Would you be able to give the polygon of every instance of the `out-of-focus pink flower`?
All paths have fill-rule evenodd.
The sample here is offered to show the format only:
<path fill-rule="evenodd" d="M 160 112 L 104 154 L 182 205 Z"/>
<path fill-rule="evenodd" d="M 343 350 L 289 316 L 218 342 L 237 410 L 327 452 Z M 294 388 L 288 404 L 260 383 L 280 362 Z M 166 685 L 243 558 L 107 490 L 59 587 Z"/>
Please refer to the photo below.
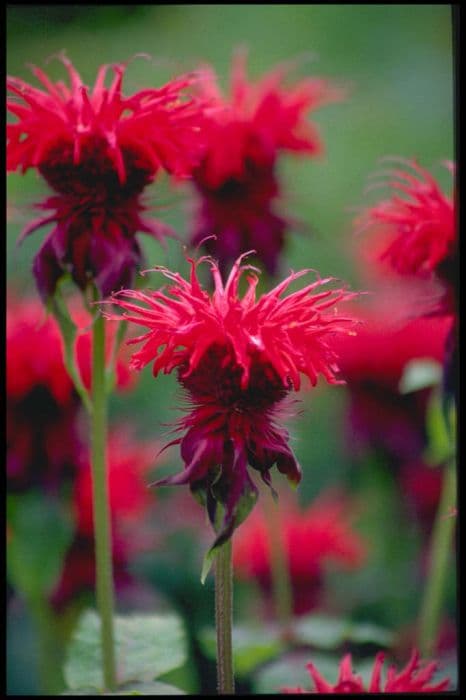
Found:
<path fill-rule="evenodd" d="M 109 479 L 109 497 L 111 516 L 120 527 L 125 523 L 130 524 L 139 518 L 154 501 L 154 495 L 147 486 L 146 477 L 149 470 L 154 467 L 156 456 L 160 449 L 156 444 L 137 441 L 121 426 L 118 431 L 114 430 L 109 436 L 108 447 Z M 78 472 L 74 487 L 74 501 L 77 519 L 77 530 L 84 535 L 92 535 L 94 531 L 92 507 L 92 478 L 90 465 L 86 456 L 83 466 Z"/>
<path fill-rule="evenodd" d="M 154 501 L 154 497 L 147 485 L 147 474 L 154 466 L 158 448 L 155 444 L 136 442 L 128 431 L 122 428 L 110 434 L 108 445 L 109 483 L 110 507 L 112 527 L 112 553 L 116 586 L 131 583 L 132 579 L 127 567 L 130 559 L 143 544 L 139 540 L 137 534 L 141 521 Z M 51 597 L 51 601 L 56 609 L 61 609 L 84 590 L 94 590 L 95 580 L 94 537 L 91 469 L 87 458 L 82 452 L 80 468 L 74 484 L 73 497 L 76 525 L 76 534 L 66 556 L 61 576 Z"/>
<path fill-rule="evenodd" d="M 63 360 L 63 343 L 58 326 L 54 318 L 46 314 L 38 299 L 31 298 L 23 299 L 11 294 L 7 306 L 6 350 L 7 368 L 7 471 L 9 488 L 25 488 L 36 483 L 51 487 L 56 487 L 62 478 L 75 472 L 82 441 L 80 436 L 79 421 L 80 400 L 66 371 Z M 74 304 L 72 315 L 79 329 L 79 334 L 76 346 L 76 359 L 84 384 L 90 385 L 90 361 L 91 347 L 90 330 L 91 316 Z M 119 354 L 117 362 L 117 387 L 125 388 L 131 380 L 127 364 Z M 107 357 L 111 353 L 113 342 L 113 328 L 108 335 Z"/>
<path fill-rule="evenodd" d="M 82 290 L 93 280 L 103 296 L 132 282 L 135 269 L 141 260 L 141 250 L 135 234 L 140 231 L 161 239 L 168 228 L 142 217 L 146 208 L 139 197 L 161 169 L 176 177 L 187 177 L 200 157 L 203 137 L 201 132 L 202 110 L 197 99 L 185 95 L 197 78 L 192 75 L 183 76 L 159 88 L 142 89 L 129 97 L 123 95 L 122 83 L 127 64 L 112 65 L 114 76 L 110 86 L 105 88 L 105 80 L 110 67 L 104 64 L 99 70 L 92 90 L 87 87 L 72 64 L 63 54 L 59 56 L 69 76 L 69 87 L 62 80 L 55 83 L 40 69 L 33 65 L 32 70 L 43 89 L 36 88 L 15 77 L 7 78 L 7 89 L 14 95 L 7 100 L 7 108 L 17 121 L 7 124 L 7 171 L 36 168 L 56 193 L 37 206 L 48 213 L 29 224 L 23 232 L 22 237 L 49 223 L 55 225 L 35 257 L 33 269 L 38 287 L 43 299 L 54 294 L 57 282 L 66 271 L 70 271 L 74 281 Z"/>
<path fill-rule="evenodd" d="M 357 226 L 373 228 L 375 233 L 382 236 L 383 243 L 379 251 L 380 260 L 385 261 L 397 272 L 403 275 L 427 279 L 438 278 L 445 286 L 445 293 L 441 305 L 445 312 L 451 312 L 454 307 L 458 281 L 458 239 L 454 198 L 443 193 L 438 183 L 430 173 L 415 162 L 398 159 L 401 167 L 381 173 L 388 177 L 387 185 L 393 190 L 391 197 L 364 211 L 357 221 Z M 453 175 L 454 164 L 448 161 L 446 165 Z"/>
<path fill-rule="evenodd" d="M 438 668 L 438 661 L 433 661 L 426 663 L 420 662 L 418 650 L 413 650 L 410 659 L 405 667 L 399 673 L 394 666 L 388 668 L 386 679 L 382 682 L 382 668 L 385 657 L 384 653 L 380 652 L 376 655 L 372 675 L 367 688 L 361 677 L 353 673 L 351 654 L 345 655 L 340 663 L 339 674 L 336 684 L 332 684 L 325 680 L 314 665 L 310 663 L 306 665 L 316 690 L 306 690 L 300 687 L 294 688 L 284 688 L 281 692 L 290 693 L 418 693 L 440 692 L 448 689 L 450 682 L 448 678 L 432 683 L 432 679 Z"/>
<path fill-rule="evenodd" d="M 342 376 L 346 381 L 350 397 L 348 440 L 353 449 L 370 446 L 382 449 L 399 460 L 418 458 L 425 444 L 425 411 L 429 390 L 401 394 L 399 386 L 404 371 L 409 362 L 418 359 L 436 360 L 441 364 L 445 356 L 445 344 L 453 322 L 452 316 L 415 317 L 410 303 L 390 303 L 389 299 L 380 299 L 371 306 L 355 311 L 353 318 L 360 321 L 357 336 L 348 343 L 342 335 L 334 341 Z"/>
<path fill-rule="evenodd" d="M 290 222 L 276 210 L 276 203 L 281 193 L 275 167 L 278 155 L 285 151 L 297 153 L 312 157 L 323 153 L 323 145 L 315 125 L 306 119 L 309 113 L 325 104 L 343 98 L 343 91 L 321 78 L 307 78 L 289 86 L 284 81 L 290 66 L 281 66 L 254 83 L 247 79 L 245 53 L 237 53 L 233 62 L 230 96 L 222 96 L 213 73 L 200 84 L 201 95 L 209 104 L 206 126 L 207 148 L 200 165 L 193 172 L 195 186 L 199 200 L 191 242 L 195 246 L 204 241 L 204 248 L 217 258 L 222 271 L 244 251 L 253 249 L 272 275 L 277 271 L 278 257 L 285 243 L 285 235 Z"/>
<path fill-rule="evenodd" d="M 154 375 L 163 370 L 166 374 L 177 369 L 179 381 L 186 390 L 192 411 L 178 423 L 185 434 L 170 444 L 180 444 L 185 468 L 183 472 L 157 483 L 172 484 L 190 484 L 192 490 L 204 493 L 210 518 L 214 523 L 217 501 L 225 505 L 225 519 L 215 544 L 226 540 L 245 515 L 240 516 L 240 503 L 247 501 L 250 511 L 257 497 L 257 490 L 248 473 L 247 464 L 258 470 L 265 483 L 270 484 L 270 471 L 274 465 L 295 484 L 301 479 L 301 469 L 288 443 L 288 432 L 276 424 L 280 405 L 287 394 L 300 386 L 300 373 L 305 374 L 314 386 L 321 373 L 329 383 L 337 383 L 338 368 L 334 360 L 332 345 L 335 335 L 352 332 L 346 318 L 328 310 L 331 306 L 356 296 L 342 289 L 320 291 L 331 279 L 321 279 L 283 298 L 288 286 L 307 271 L 292 274 L 280 284 L 256 301 L 255 293 L 258 277 L 253 273 L 248 274 L 246 291 L 241 298 L 238 288 L 242 273 L 252 268 L 242 264 L 242 255 L 236 262 L 227 280 L 223 283 L 218 267 L 211 259 L 191 260 L 191 276 L 188 282 L 179 274 L 157 267 L 173 283 L 168 289 L 153 292 L 124 290 L 113 295 L 111 302 L 124 310 L 123 319 L 147 328 L 146 333 L 128 342 L 144 344 L 133 356 L 132 365 L 139 369 L 152 362 Z M 196 272 L 202 260 L 210 264 L 215 289 L 209 294 L 201 288 Z M 107 318 L 121 321 L 122 315 L 106 313 Z"/>
<path fill-rule="evenodd" d="M 324 572 L 328 564 L 343 570 L 352 570 L 361 566 L 366 556 L 366 548 L 361 538 L 353 529 L 350 521 L 348 503 L 342 498 L 334 494 L 328 494 L 321 497 L 304 510 L 289 502 L 284 503 L 284 507 L 276 513 L 279 518 L 282 543 L 288 563 L 293 596 L 294 614 L 304 614 L 317 606 L 322 592 Z M 262 511 L 256 510 L 236 533 L 233 548 L 233 562 L 235 570 L 240 578 L 257 580 L 263 590 L 269 594 L 272 584 L 270 534 L 266 519 Z"/>

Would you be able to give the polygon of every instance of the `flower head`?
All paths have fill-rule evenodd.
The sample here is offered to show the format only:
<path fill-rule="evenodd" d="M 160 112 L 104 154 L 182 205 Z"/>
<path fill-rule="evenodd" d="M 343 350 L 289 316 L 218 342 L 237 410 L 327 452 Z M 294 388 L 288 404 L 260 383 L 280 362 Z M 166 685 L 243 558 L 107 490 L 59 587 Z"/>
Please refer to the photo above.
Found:
<path fill-rule="evenodd" d="M 205 248 L 219 259 L 222 270 L 244 250 L 254 249 L 270 273 L 276 273 L 278 256 L 283 247 L 289 221 L 275 209 L 275 203 L 280 193 L 275 167 L 278 154 L 285 151 L 314 156 L 322 154 L 323 146 L 316 127 L 306 118 L 309 113 L 327 103 L 341 98 L 343 93 L 325 80 L 318 78 L 304 79 L 292 85 L 283 84 L 289 66 L 281 66 L 254 83 L 247 80 L 245 56 L 238 52 L 233 63 L 230 96 L 222 96 L 213 73 L 200 84 L 201 96 L 210 103 L 206 115 L 206 150 L 199 166 L 193 172 L 194 184 L 200 199 L 191 244 L 196 245 L 205 240 Z"/>
<path fill-rule="evenodd" d="M 388 242 L 380 253 L 381 260 L 386 260 L 398 273 L 423 278 L 430 278 L 434 275 L 446 282 L 455 285 L 455 258 L 457 251 L 457 232 L 453 197 L 445 195 L 432 175 L 414 161 L 400 161 L 407 169 L 398 168 L 388 171 L 388 185 L 392 191 L 391 197 L 366 210 L 359 219 L 363 226 L 377 227 L 388 234 Z M 453 175 L 454 164 L 450 162 L 445 164 Z"/>
<path fill-rule="evenodd" d="M 293 596 L 293 604 L 295 615 L 306 613 L 318 604 L 323 582 L 323 576 L 327 563 L 347 571 L 361 566 L 365 556 L 365 546 L 351 526 L 345 501 L 332 493 L 320 498 L 304 510 L 289 501 L 279 513 L 282 542 L 288 563 Z M 241 578 L 255 578 L 266 593 L 270 593 L 272 582 L 272 571 L 270 544 L 267 524 L 263 512 L 256 510 L 241 529 L 237 532 L 233 548 L 233 563 L 236 571 Z"/>
<path fill-rule="evenodd" d="M 242 264 L 242 255 L 236 262 L 224 285 L 217 264 L 208 257 L 196 262 L 190 259 L 191 273 L 189 281 L 164 268 L 156 268 L 173 282 L 168 289 L 152 292 L 125 290 L 114 294 L 110 301 L 124 310 L 123 317 L 130 322 L 146 327 L 148 331 L 128 343 L 144 343 L 132 358 L 132 366 L 139 369 L 153 361 L 153 373 L 178 371 L 178 380 L 187 392 L 192 409 L 180 422 L 179 429 L 187 431 L 183 438 L 175 439 L 172 444 L 180 444 L 185 468 L 183 472 L 158 483 L 190 483 L 192 490 L 205 499 L 213 523 L 217 502 L 223 503 L 226 513 L 217 544 L 225 540 L 242 518 L 241 513 L 251 508 L 258 492 L 247 471 L 247 464 L 258 470 L 266 484 L 270 481 L 270 470 L 274 464 L 295 484 L 301 479 L 300 468 L 289 445 L 287 432 L 276 424 L 280 404 L 289 392 L 300 388 L 300 373 L 306 375 L 314 386 L 320 373 L 331 383 L 338 383 L 338 369 L 332 347 L 333 335 L 351 332 L 347 319 L 328 310 L 339 301 L 350 299 L 355 295 L 343 290 L 321 289 L 330 279 L 321 279 L 286 297 L 282 296 L 291 283 L 306 272 L 293 273 L 279 285 L 256 301 L 255 293 L 258 277 L 250 272 L 247 278 L 247 288 L 242 297 L 239 292 L 240 276 L 251 267 Z M 214 285 L 212 294 L 203 290 L 197 276 L 197 267 L 204 260 L 210 264 Z M 122 319 L 118 315 L 107 313 L 109 319 Z"/>
<path fill-rule="evenodd" d="M 40 204 L 39 208 L 48 211 L 47 215 L 31 223 L 23 232 L 22 237 L 49 223 L 56 224 L 34 260 L 34 272 L 42 297 L 53 295 L 58 279 L 69 269 L 77 285 L 82 289 L 93 279 L 104 296 L 123 285 L 130 284 L 135 267 L 141 260 L 141 251 L 135 235 L 138 230 L 161 238 L 166 229 L 162 225 L 143 219 L 141 215 L 145 208 L 140 200 L 140 194 L 162 168 L 176 177 L 187 177 L 199 158 L 202 141 L 200 126 L 202 114 L 198 101 L 193 98 L 186 99 L 184 92 L 196 80 L 193 75 L 183 76 L 159 88 L 143 89 L 129 97 L 123 96 L 122 83 L 127 64 L 112 65 L 114 76 L 109 88 L 104 86 L 109 67 L 105 65 L 99 69 L 93 89 L 87 87 L 70 61 L 62 54 L 61 59 L 68 73 L 70 85 L 55 83 L 40 69 L 33 66 L 32 71 L 44 89 L 38 89 L 17 78 L 8 78 L 7 88 L 15 96 L 7 99 L 7 108 L 18 120 L 7 125 L 7 171 L 36 168 L 56 193 Z"/>
<path fill-rule="evenodd" d="M 389 667 L 384 683 L 382 679 L 382 669 L 385 657 L 381 651 L 376 655 L 373 672 L 367 689 L 361 677 L 353 673 L 351 654 L 346 654 L 340 664 L 339 675 L 335 686 L 324 679 L 312 662 L 306 665 L 315 687 L 314 691 L 305 690 L 299 687 L 294 689 L 290 688 L 283 689 L 285 693 L 403 693 L 436 692 L 447 690 L 450 683 L 449 679 L 431 683 L 432 679 L 438 667 L 438 663 L 434 661 L 422 665 L 417 650 L 413 650 L 410 659 L 404 669 L 398 672 L 395 667 Z"/>
<path fill-rule="evenodd" d="M 132 578 L 128 570 L 128 563 L 132 554 L 141 546 L 132 526 L 135 520 L 139 522 L 154 500 L 147 488 L 146 475 L 154 465 L 157 445 L 136 442 L 128 431 L 122 428 L 110 434 L 108 447 L 110 509 L 112 522 L 112 553 L 116 584 L 123 586 L 131 583 Z M 73 490 L 74 509 L 76 522 L 76 532 L 66 556 L 61 576 L 51 596 L 51 602 L 58 611 L 83 591 L 94 589 L 95 581 L 94 537 L 91 470 L 86 451 L 81 453 L 79 467 Z"/>

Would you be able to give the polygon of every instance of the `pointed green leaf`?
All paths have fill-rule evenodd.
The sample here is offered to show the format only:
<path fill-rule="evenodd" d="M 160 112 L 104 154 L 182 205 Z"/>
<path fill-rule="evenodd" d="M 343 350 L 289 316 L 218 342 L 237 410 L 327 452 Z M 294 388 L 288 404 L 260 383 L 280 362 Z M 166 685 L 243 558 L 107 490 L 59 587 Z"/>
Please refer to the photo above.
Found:
<path fill-rule="evenodd" d="M 82 381 L 81 375 L 76 363 L 75 354 L 75 345 L 77 333 L 77 328 L 71 317 L 65 302 L 58 286 L 55 295 L 49 300 L 48 307 L 59 325 L 64 345 L 64 355 L 63 360 L 68 373 L 88 412 L 91 413 L 92 406 L 89 394 Z"/>

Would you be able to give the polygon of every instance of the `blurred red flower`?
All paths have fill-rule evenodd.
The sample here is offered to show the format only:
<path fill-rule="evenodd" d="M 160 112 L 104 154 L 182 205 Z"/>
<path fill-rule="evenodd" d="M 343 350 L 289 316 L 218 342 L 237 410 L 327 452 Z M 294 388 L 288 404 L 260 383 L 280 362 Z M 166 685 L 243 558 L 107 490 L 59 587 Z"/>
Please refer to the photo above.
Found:
<path fill-rule="evenodd" d="M 323 153 L 323 146 L 316 127 L 305 118 L 309 113 L 325 104 L 343 98 L 343 91 L 321 78 L 306 78 L 290 86 L 282 83 L 291 67 L 287 65 L 280 66 L 255 83 L 247 80 L 245 54 L 237 53 L 233 62 L 230 96 L 223 96 L 213 73 L 199 85 L 201 95 L 209 104 L 206 126 L 207 150 L 199 166 L 193 171 L 194 183 L 198 196 L 197 212 L 191 241 L 193 246 L 203 243 L 206 250 L 217 258 L 222 271 L 244 251 L 253 249 L 271 275 L 277 271 L 278 257 L 284 245 L 286 230 L 291 223 L 274 208 L 281 193 L 275 169 L 278 154 L 285 151 L 314 156 Z"/>
<path fill-rule="evenodd" d="M 46 315 L 43 307 L 36 298 L 23 299 L 11 294 L 7 304 L 6 345 L 7 375 L 6 379 L 7 417 L 7 471 L 9 488 L 26 488 L 36 483 L 49 487 L 56 487 L 64 477 L 75 472 L 81 441 L 79 426 L 80 400 L 66 371 L 63 360 L 63 344 L 58 326 L 54 318 Z M 73 303 L 73 319 L 80 330 L 76 345 L 76 359 L 84 383 L 89 387 L 90 382 L 91 342 L 89 329 L 91 318 L 89 314 Z M 127 365 L 120 354 L 117 363 L 117 387 L 122 388 L 127 387 L 131 380 Z M 107 357 L 113 346 L 113 334 L 111 330 L 107 338 Z"/>
<path fill-rule="evenodd" d="M 380 652 L 376 655 L 373 671 L 368 687 L 366 688 L 361 677 L 353 673 L 351 654 L 345 655 L 341 662 L 337 683 L 333 685 L 324 679 L 312 663 L 307 664 L 307 668 L 315 686 L 315 690 L 305 690 L 299 687 L 295 688 L 284 688 L 281 692 L 290 693 L 403 693 L 437 692 L 447 690 L 450 684 L 450 680 L 446 679 L 432 683 L 432 679 L 438 667 L 438 662 L 434 661 L 427 663 L 420 662 L 418 650 L 414 650 L 406 666 L 399 672 L 393 667 L 389 667 L 385 681 L 382 681 L 382 668 L 385 657 L 384 653 Z"/>
<path fill-rule="evenodd" d="M 392 196 L 365 210 L 359 218 L 357 224 L 365 228 L 373 226 L 378 235 L 387 236 L 379 252 L 381 261 L 386 261 L 399 274 L 428 279 L 439 278 L 446 286 L 447 290 L 442 304 L 447 311 L 453 308 L 458 279 L 457 259 L 458 245 L 455 207 L 453 197 L 443 193 L 438 183 L 430 173 L 415 162 L 396 158 L 405 169 L 399 168 L 381 173 L 389 178 L 386 184 L 393 190 Z M 454 164 L 447 161 L 446 166 L 453 175 Z"/>
<path fill-rule="evenodd" d="M 288 561 L 290 578 L 292 588 L 294 613 L 298 615 L 306 613 L 319 605 L 323 584 L 323 575 L 328 564 L 346 570 L 355 569 L 362 565 L 365 558 L 366 550 L 362 540 L 352 528 L 350 520 L 348 504 L 340 495 L 326 493 L 305 509 L 288 501 L 277 512 L 285 555 Z M 237 532 L 233 546 L 233 562 L 235 570 L 239 577 L 247 579 L 256 579 L 264 592 L 269 593 L 272 585 L 270 536 L 267 521 L 262 511 L 256 510 Z"/>
<path fill-rule="evenodd" d="M 399 386 L 404 370 L 410 361 L 418 359 L 428 359 L 435 360 L 442 364 L 446 351 L 446 342 L 453 323 L 453 316 L 416 317 L 415 307 L 405 301 L 401 303 L 380 296 L 376 302 L 354 311 L 353 320 L 359 323 L 357 336 L 349 342 L 343 335 L 336 338 L 334 343 L 342 376 L 346 381 L 350 399 L 348 427 L 348 444 L 354 449 L 364 449 L 368 446 L 380 448 L 397 460 L 418 459 L 425 445 L 425 413 L 429 390 L 401 394 Z"/>
<path fill-rule="evenodd" d="M 131 284 L 135 269 L 141 259 L 141 249 L 134 235 L 139 231 L 162 238 L 168 227 L 141 217 L 146 208 L 139 199 L 143 191 L 161 168 L 176 177 L 187 177 L 200 156 L 202 112 L 196 98 L 186 98 L 185 91 L 197 79 L 192 75 L 182 76 L 157 89 L 143 89 L 129 97 L 122 95 L 122 83 L 127 64 L 113 64 L 114 78 L 109 88 L 104 87 L 109 65 L 99 68 L 93 89 L 89 89 L 69 60 L 63 54 L 59 57 L 68 72 L 70 88 L 61 81 L 55 83 L 40 69 L 34 66 L 31 70 L 45 89 L 38 89 L 15 77 L 7 78 L 7 89 L 15 95 L 7 100 L 7 108 L 18 120 L 7 125 L 7 171 L 36 168 L 56 193 L 38 205 L 47 215 L 30 223 L 22 233 L 22 238 L 48 223 L 56 224 L 36 255 L 33 268 L 39 291 L 44 298 L 53 295 L 59 278 L 69 269 L 76 284 L 83 290 L 93 279 L 103 296 L 118 288 Z"/>
<path fill-rule="evenodd" d="M 112 526 L 112 553 L 114 568 L 114 578 L 117 586 L 130 584 L 133 580 L 128 570 L 129 560 L 143 545 L 134 525 L 137 521 L 139 531 L 142 518 L 154 501 L 154 497 L 148 488 L 146 481 L 148 472 L 155 466 L 155 459 L 159 449 L 157 445 L 138 441 L 123 427 L 110 433 L 108 445 L 109 483 L 110 507 Z M 82 451 L 80 467 L 74 484 L 73 499 L 76 523 L 76 534 L 66 555 L 61 577 L 52 594 L 51 601 L 57 610 L 61 609 L 83 591 L 94 589 L 95 581 L 94 536 L 92 496 L 92 479 L 89 461 Z"/>
<path fill-rule="evenodd" d="M 352 332 L 346 318 L 326 310 L 339 302 L 356 296 L 342 289 L 319 291 L 331 279 L 320 279 L 298 291 L 281 298 L 291 283 L 307 271 L 294 273 L 276 287 L 256 301 L 255 290 L 258 280 L 255 274 L 248 274 L 246 291 L 241 299 L 238 289 L 241 274 L 251 267 L 241 264 L 243 255 L 236 262 L 224 285 L 216 263 L 208 258 L 192 261 L 190 282 L 164 268 L 156 268 L 174 283 L 167 289 L 153 292 L 124 290 L 113 295 L 111 302 L 124 310 L 123 318 L 149 329 L 144 334 L 127 342 L 145 344 L 133 355 L 132 366 L 139 369 L 154 360 L 153 373 L 177 371 L 179 382 L 186 389 L 191 412 L 179 422 L 178 430 L 188 431 L 170 444 L 180 444 L 185 468 L 182 473 L 163 480 L 157 484 L 190 484 L 193 491 L 205 498 L 211 522 L 215 521 L 217 501 L 225 505 L 225 517 L 216 545 L 228 538 L 252 507 L 257 497 L 257 490 L 247 471 L 248 463 L 259 472 L 265 483 L 270 484 L 270 471 L 274 464 L 291 482 L 298 483 L 302 472 L 288 442 L 288 432 L 275 424 L 281 402 L 292 389 L 300 389 L 300 371 L 315 385 L 320 373 L 331 383 L 337 383 L 337 367 L 332 347 L 334 335 Z M 201 288 L 196 272 L 201 261 L 209 262 L 215 287 L 211 295 Z M 121 320 L 122 316 L 107 312 L 107 318 Z M 133 299 L 145 305 L 134 304 Z"/>
<path fill-rule="evenodd" d="M 433 360 L 442 365 L 447 351 L 445 346 L 453 324 L 453 316 L 413 317 L 413 304 L 404 302 L 400 303 L 380 296 L 373 305 L 355 310 L 354 320 L 359 319 L 361 323 L 356 336 L 351 343 L 341 336 L 334 341 L 342 376 L 346 381 L 349 403 L 346 421 L 347 444 L 350 451 L 357 455 L 373 450 L 384 455 L 395 472 L 402 500 L 427 534 L 432 526 L 440 496 L 443 476 L 442 469 L 429 467 L 423 462 L 423 454 L 427 446 L 426 413 L 431 391 L 430 387 L 402 394 L 399 383 L 407 366 L 412 360 Z"/>

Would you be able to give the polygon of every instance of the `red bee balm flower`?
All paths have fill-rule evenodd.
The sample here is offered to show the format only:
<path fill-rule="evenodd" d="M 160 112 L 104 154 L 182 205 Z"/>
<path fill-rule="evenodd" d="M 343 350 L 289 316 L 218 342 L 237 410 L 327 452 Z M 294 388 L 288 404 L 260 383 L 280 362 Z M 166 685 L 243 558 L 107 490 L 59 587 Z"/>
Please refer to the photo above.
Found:
<path fill-rule="evenodd" d="M 307 664 L 307 668 L 315 686 L 315 691 L 310 691 L 299 688 L 285 688 L 282 692 L 289 693 L 405 693 L 435 692 L 447 690 L 450 683 L 449 678 L 431 684 L 432 678 L 438 667 L 438 663 L 434 661 L 427 663 L 422 668 L 418 652 L 413 650 L 411 657 L 405 668 L 398 673 L 394 667 L 389 667 L 384 684 L 381 679 L 382 669 L 385 655 L 381 652 L 376 655 L 372 676 L 367 689 L 364 685 L 362 678 L 353 673 L 351 654 L 345 655 L 341 662 L 337 683 L 333 685 L 324 679 L 312 663 Z"/>
<path fill-rule="evenodd" d="M 47 317 L 43 307 L 37 299 L 20 299 L 11 297 L 8 301 L 6 334 L 7 332 L 7 471 L 9 488 L 29 488 L 33 483 L 54 487 L 67 475 L 73 474 L 76 469 L 77 452 L 80 448 L 79 427 L 80 400 L 66 371 L 63 360 L 63 345 L 58 325 L 53 317 Z M 91 320 L 89 313 L 76 309 L 73 302 L 73 317 L 79 329 L 75 350 L 77 363 L 84 383 L 90 386 L 91 342 L 89 327 Z M 127 386 L 130 378 L 127 365 L 122 360 L 119 353 L 116 368 L 116 381 L 118 389 Z M 112 334 L 107 334 L 107 357 L 111 354 L 113 342 Z"/>
<path fill-rule="evenodd" d="M 213 75 L 200 84 L 201 95 L 209 100 L 211 108 L 207 114 L 206 131 L 207 149 L 199 167 L 193 171 L 195 187 L 200 197 L 192 244 L 197 245 L 210 236 L 216 236 L 205 241 L 205 248 L 219 259 L 222 270 L 243 251 L 253 248 L 271 274 L 276 272 L 278 255 L 283 248 L 288 221 L 275 211 L 273 206 L 280 192 L 275 169 L 278 152 L 289 151 L 313 156 L 321 154 L 323 148 L 316 128 L 304 118 L 308 113 L 324 104 L 341 98 L 343 93 L 321 78 L 305 79 L 292 86 L 281 85 L 288 67 L 281 67 L 266 75 L 255 84 L 247 81 L 244 54 L 238 54 L 233 65 L 231 85 L 231 97 L 222 97 Z"/>
<path fill-rule="evenodd" d="M 270 483 L 270 470 L 274 464 L 293 483 L 300 482 L 301 470 L 288 443 L 288 433 L 274 423 L 279 406 L 290 391 L 300 389 L 300 371 L 315 385 L 319 374 L 323 374 L 329 383 L 337 383 L 337 368 L 331 345 L 334 334 L 351 332 L 346 319 L 327 310 L 338 301 L 349 299 L 355 295 L 339 289 L 319 291 L 330 279 L 321 279 L 281 299 L 288 286 L 308 271 L 293 273 L 279 285 L 256 301 L 255 290 L 259 278 L 253 274 L 248 275 L 246 293 L 240 298 L 238 288 L 242 271 L 255 268 L 240 265 L 244 254 L 236 262 L 224 285 L 218 267 L 209 257 L 195 262 L 190 260 L 192 270 L 189 282 L 164 268 L 156 268 L 174 283 L 168 289 L 152 292 L 124 290 L 113 295 L 112 302 L 125 310 L 124 316 L 128 321 L 147 327 L 149 332 L 127 342 L 145 344 L 133 355 L 132 364 L 137 370 L 154 360 L 153 372 L 178 370 L 179 381 L 188 393 L 194 409 L 178 424 L 187 434 L 169 444 L 180 444 L 185 469 L 182 473 L 164 480 L 157 484 L 189 484 L 205 501 L 213 524 L 218 501 L 225 506 L 225 517 L 216 544 L 224 542 L 250 509 L 257 498 L 257 491 L 247 471 L 247 464 L 258 470 L 266 483 Z M 199 263 L 206 260 L 210 263 L 215 289 L 210 295 L 201 288 L 196 273 Z M 121 318 L 112 314 L 105 314 L 110 319 Z M 147 306 L 133 304 L 133 299 Z"/>
<path fill-rule="evenodd" d="M 292 503 L 286 504 L 280 514 L 280 524 L 285 554 L 288 562 L 293 595 L 293 605 L 295 614 L 303 614 L 317 606 L 322 588 L 324 570 L 327 563 L 332 563 L 338 567 L 349 570 L 359 567 L 365 558 L 365 547 L 356 532 L 351 527 L 343 498 L 330 494 L 322 497 L 303 511 Z M 255 578 L 266 593 L 270 592 L 272 583 L 271 570 L 271 557 L 268 527 L 263 513 L 256 510 L 237 534 L 233 549 L 233 561 L 235 569 L 242 578 Z"/>
<path fill-rule="evenodd" d="M 99 69 L 93 89 L 89 90 L 69 60 L 62 55 L 61 59 L 69 74 L 70 88 L 62 82 L 53 83 L 43 71 L 36 67 L 31 69 L 46 90 L 40 90 L 17 78 L 7 78 L 7 88 L 17 96 L 7 100 L 7 108 L 19 121 L 7 125 L 7 171 L 36 168 L 56 193 L 37 206 L 52 213 L 29 224 L 23 232 L 22 237 L 53 221 L 56 225 L 46 239 L 34 261 L 34 272 L 40 293 L 45 298 L 53 294 L 58 280 L 64 272 L 70 270 L 76 284 L 83 290 L 90 280 L 94 280 L 103 296 L 120 287 L 131 283 L 135 267 L 140 262 L 141 251 L 135 235 L 138 230 L 161 238 L 165 227 L 140 217 L 145 208 L 139 196 L 161 168 L 177 177 L 187 177 L 200 155 L 200 109 L 196 100 L 184 98 L 183 93 L 196 79 L 190 75 L 179 78 L 158 89 L 144 89 L 129 97 L 123 97 L 121 85 L 127 64 L 113 65 L 114 77 L 109 89 L 104 86 L 108 65 Z"/>
<path fill-rule="evenodd" d="M 453 197 L 445 195 L 432 175 L 413 161 L 407 161 L 406 165 L 410 166 L 414 174 L 398 168 L 390 171 L 388 185 L 394 190 L 391 198 L 383 201 L 364 212 L 360 220 L 364 226 L 381 226 L 389 235 L 388 245 L 380 254 L 381 260 L 387 260 L 396 271 L 401 274 L 429 278 L 434 274 L 448 284 L 456 285 L 456 270 L 455 259 L 457 251 L 457 237 Z M 453 175 L 454 164 L 450 162 L 445 164 Z"/>

